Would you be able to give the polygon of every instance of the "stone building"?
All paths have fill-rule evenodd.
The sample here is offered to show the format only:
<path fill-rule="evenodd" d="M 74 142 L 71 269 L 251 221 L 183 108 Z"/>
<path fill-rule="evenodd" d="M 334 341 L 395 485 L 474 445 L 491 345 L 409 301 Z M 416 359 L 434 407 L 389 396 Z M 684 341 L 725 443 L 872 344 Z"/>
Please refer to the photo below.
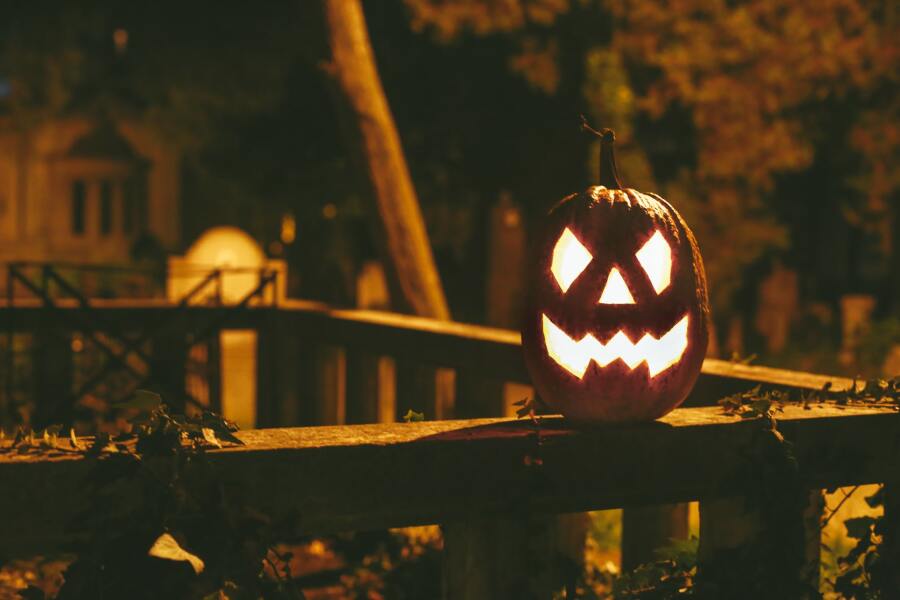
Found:
<path fill-rule="evenodd" d="M 53 120 L 26 130 L 19 129 L 6 117 L 0 120 L 0 263 L 15 261 L 90 264 L 127 264 L 135 241 L 145 234 L 151 234 L 166 252 L 178 250 L 180 245 L 179 169 L 177 154 L 151 131 L 132 122 L 72 118 Z"/>

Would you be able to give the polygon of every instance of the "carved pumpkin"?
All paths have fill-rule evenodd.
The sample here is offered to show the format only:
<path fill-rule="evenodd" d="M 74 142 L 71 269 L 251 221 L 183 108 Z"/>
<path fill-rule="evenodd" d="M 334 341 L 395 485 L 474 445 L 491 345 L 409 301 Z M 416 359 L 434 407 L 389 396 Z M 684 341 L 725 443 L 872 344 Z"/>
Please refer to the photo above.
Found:
<path fill-rule="evenodd" d="M 601 184 L 565 198 L 550 211 L 535 245 L 536 266 L 531 275 L 529 300 L 522 331 L 523 351 L 535 388 L 548 406 L 576 422 L 613 422 L 651 420 L 664 415 L 683 402 L 697 379 L 707 347 L 709 311 L 704 267 L 694 236 L 678 212 L 663 197 L 620 186 L 615 163 L 613 131 L 592 132 L 601 136 Z"/>

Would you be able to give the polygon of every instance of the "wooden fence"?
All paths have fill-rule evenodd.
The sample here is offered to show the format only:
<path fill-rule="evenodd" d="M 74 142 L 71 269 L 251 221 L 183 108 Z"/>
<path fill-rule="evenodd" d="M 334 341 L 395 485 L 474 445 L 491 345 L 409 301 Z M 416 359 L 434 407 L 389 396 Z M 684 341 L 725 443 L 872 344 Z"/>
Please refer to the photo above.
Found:
<path fill-rule="evenodd" d="M 531 590 L 548 591 L 534 563 L 536 531 L 535 519 L 552 524 L 551 514 L 615 507 L 638 507 L 692 500 L 701 502 L 701 555 L 744 543 L 765 524 L 739 497 L 733 474 L 759 425 L 726 415 L 712 405 L 720 396 L 757 385 L 815 391 L 830 381 L 834 390 L 851 386 L 849 380 L 707 359 L 700 380 L 685 406 L 656 423 L 574 430 L 552 416 L 543 421 L 540 446 L 530 422 L 492 418 L 356 425 L 340 423 L 385 420 L 408 408 L 423 411 L 430 417 L 498 417 L 504 412 L 502 382 L 527 382 L 517 332 L 375 312 L 340 310 L 309 302 L 287 301 L 276 307 L 245 307 L 227 313 L 227 327 L 256 329 L 258 336 L 258 420 L 261 426 L 339 423 L 335 426 L 249 430 L 240 434 L 248 446 L 217 451 L 212 454 L 230 476 L 246 484 L 263 510 L 299 509 L 303 531 L 319 533 L 433 523 L 443 524 L 446 598 L 502 598 L 526 579 Z M 814 405 L 810 409 L 788 406 L 778 425 L 795 447 L 807 509 L 791 516 L 807 535 L 805 562 L 818 561 L 819 531 L 816 502 L 808 503 L 809 492 L 839 486 L 892 481 L 897 471 L 897 414 L 889 409 Z M 72 497 L 87 466 L 80 458 L 64 457 L 23 460 L 8 454 L 0 456 L 0 527 L 3 550 L 35 550 L 57 542 L 62 526 L 78 507 L 78 502 L 59 502 L 60 496 Z M 89 310 L 104 312 L 104 321 L 122 329 L 166 318 L 170 305 L 96 300 Z M 20 332 L 37 328 L 47 316 L 45 307 L 19 305 L 6 325 Z M 186 319 L 226 318 L 223 307 L 182 307 Z M 893 524 L 897 502 L 889 486 L 887 512 Z M 383 357 L 391 357 L 396 369 L 385 369 Z M 75 304 L 57 310 L 85 311 Z M 541 466 L 528 459 L 539 451 Z"/>

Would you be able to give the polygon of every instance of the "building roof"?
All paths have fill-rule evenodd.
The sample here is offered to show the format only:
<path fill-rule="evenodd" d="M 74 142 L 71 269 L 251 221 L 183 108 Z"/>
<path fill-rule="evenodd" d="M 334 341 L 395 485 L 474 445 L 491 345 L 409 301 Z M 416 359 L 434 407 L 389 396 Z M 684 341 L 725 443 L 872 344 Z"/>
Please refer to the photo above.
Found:
<path fill-rule="evenodd" d="M 109 122 L 103 122 L 73 143 L 65 157 L 72 158 L 100 158 L 143 163 L 147 160 L 137 154 L 127 140 L 120 135 L 113 124 Z"/>

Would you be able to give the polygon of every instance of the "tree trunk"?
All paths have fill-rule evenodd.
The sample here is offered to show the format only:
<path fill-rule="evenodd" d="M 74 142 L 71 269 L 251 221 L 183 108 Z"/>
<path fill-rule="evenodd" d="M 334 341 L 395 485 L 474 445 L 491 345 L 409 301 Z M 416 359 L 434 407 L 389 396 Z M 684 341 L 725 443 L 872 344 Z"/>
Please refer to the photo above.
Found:
<path fill-rule="evenodd" d="M 342 129 L 350 148 L 357 151 L 371 189 L 370 197 L 373 205 L 378 242 L 381 247 L 394 306 L 419 315 L 445 320 L 451 318 L 433 256 L 416 194 L 414 190 L 396 127 L 377 71 L 360 0 L 322 0 L 327 42 L 331 58 L 322 66 L 333 82 L 338 103 L 346 118 L 342 118 Z"/>

